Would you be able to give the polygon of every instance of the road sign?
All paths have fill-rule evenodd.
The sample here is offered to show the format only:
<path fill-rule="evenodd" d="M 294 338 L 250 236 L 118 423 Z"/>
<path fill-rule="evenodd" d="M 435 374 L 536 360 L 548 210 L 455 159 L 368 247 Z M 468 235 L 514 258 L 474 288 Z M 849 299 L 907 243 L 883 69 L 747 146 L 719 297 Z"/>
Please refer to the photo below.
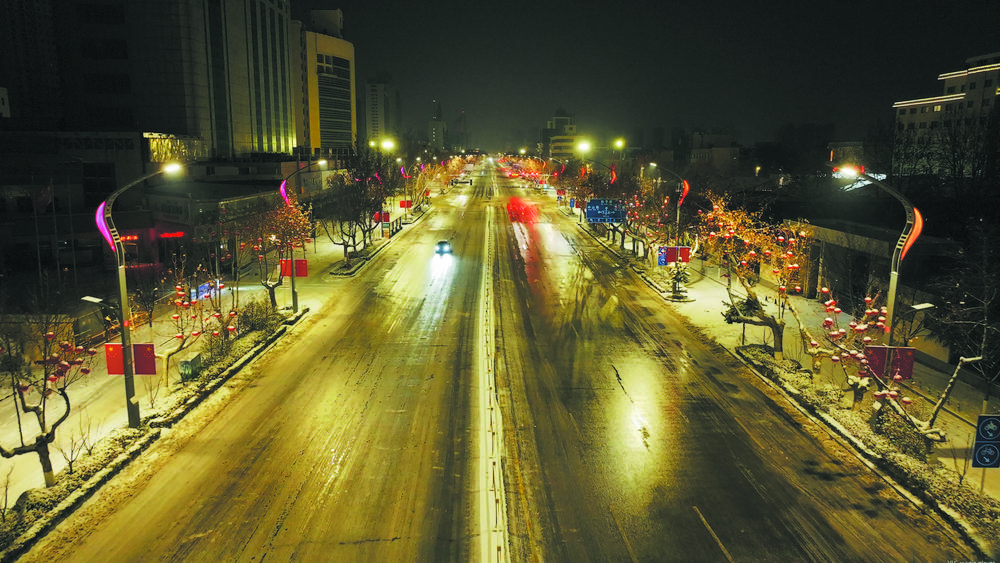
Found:
<path fill-rule="evenodd" d="M 973 449 L 972 468 L 1000 468 L 1000 415 L 979 415 L 977 426 L 976 439 Z"/>
<path fill-rule="evenodd" d="M 586 215 L 588 222 L 597 223 L 624 223 L 625 219 L 625 205 L 621 200 L 611 199 L 592 199 L 587 202 Z"/>

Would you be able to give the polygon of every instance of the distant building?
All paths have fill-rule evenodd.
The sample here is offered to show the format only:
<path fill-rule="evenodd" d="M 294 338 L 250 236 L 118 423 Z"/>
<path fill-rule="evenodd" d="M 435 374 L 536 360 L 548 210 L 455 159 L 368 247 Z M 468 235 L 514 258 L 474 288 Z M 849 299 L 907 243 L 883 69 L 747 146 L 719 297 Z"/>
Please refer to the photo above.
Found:
<path fill-rule="evenodd" d="M 549 145 L 549 150 L 548 154 L 549 158 L 562 159 L 570 159 L 577 155 L 577 145 L 579 144 L 581 137 L 576 135 L 560 135 L 551 137 Z"/>
<path fill-rule="evenodd" d="M 378 77 L 367 81 L 365 91 L 365 101 L 366 131 L 368 140 L 377 142 L 383 139 L 397 139 L 399 132 L 399 98 L 398 93 L 387 77 Z"/>
<path fill-rule="evenodd" d="M 427 146 L 431 148 L 442 150 L 448 146 L 447 137 L 448 131 L 447 124 L 442 118 L 443 113 L 441 103 L 434 99 L 433 104 L 431 118 L 428 124 L 427 138 L 428 140 Z"/>
<path fill-rule="evenodd" d="M 977 156 L 968 152 L 974 147 L 982 148 L 990 127 L 996 127 L 995 119 L 1000 93 L 1000 52 L 966 59 L 966 69 L 940 74 L 937 79 L 941 82 L 941 95 L 896 102 L 893 106 L 895 112 L 894 171 L 901 175 L 925 174 L 948 175 L 957 177 L 975 175 Z"/>
<path fill-rule="evenodd" d="M 731 135 L 723 134 L 708 134 L 701 132 L 694 132 L 692 136 L 690 158 L 690 164 L 708 166 L 723 174 L 732 174 L 736 172 L 739 166 L 740 158 L 740 148 L 735 142 Z"/>
<path fill-rule="evenodd" d="M 561 108 L 556 111 L 556 115 L 546 122 L 546 126 L 541 130 L 540 141 L 541 148 L 540 153 L 551 158 L 568 158 L 572 156 L 572 150 L 577 141 L 577 130 L 574 117 Z M 559 145 L 554 147 L 553 143 Z"/>
<path fill-rule="evenodd" d="M 343 14 L 341 10 L 311 11 L 309 24 L 292 21 L 290 49 L 292 57 L 292 83 L 297 90 L 292 97 L 293 112 L 296 117 L 296 145 L 300 155 L 328 158 L 349 154 L 357 142 L 357 107 L 355 93 L 355 60 L 353 44 L 342 39 Z"/>
<path fill-rule="evenodd" d="M 6 88 L 0 86 L 0 119 L 9 119 L 11 116 L 10 112 L 9 99 L 8 93 Z"/>

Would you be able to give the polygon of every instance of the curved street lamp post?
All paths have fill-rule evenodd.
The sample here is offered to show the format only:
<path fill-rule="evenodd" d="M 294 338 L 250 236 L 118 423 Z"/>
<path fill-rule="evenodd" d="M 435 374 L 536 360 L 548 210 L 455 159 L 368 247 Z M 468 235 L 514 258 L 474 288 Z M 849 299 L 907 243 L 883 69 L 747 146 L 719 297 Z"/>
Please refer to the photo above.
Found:
<path fill-rule="evenodd" d="M 279 191 L 287 206 L 295 205 L 290 198 L 287 184 L 290 179 L 301 173 L 306 172 L 314 165 L 323 165 L 328 162 L 322 159 L 314 162 L 310 161 L 304 166 L 295 170 L 289 174 L 281 181 Z M 290 288 L 292 295 L 292 303 L 293 313 L 298 313 L 298 298 L 295 280 L 296 276 L 294 252 L 294 246 L 291 247 L 290 254 Z M 279 271 L 281 266 L 279 262 Z"/>
<path fill-rule="evenodd" d="M 156 171 L 131 182 L 115 191 L 103 202 L 97 208 L 95 219 L 98 228 L 116 256 L 118 272 L 119 300 L 119 314 L 121 325 L 123 372 L 126 396 L 126 406 L 130 428 L 138 428 L 141 423 L 138 401 L 135 395 L 134 372 L 134 363 L 130 330 L 131 313 L 129 304 L 126 277 L 126 259 L 125 250 L 118 231 L 114 224 L 112 216 L 112 208 L 115 201 L 123 192 L 152 178 L 165 173 L 176 173 L 182 169 L 181 164 L 171 163 Z"/>
<path fill-rule="evenodd" d="M 887 298 L 887 312 L 885 324 L 889 329 L 889 345 L 893 345 L 895 302 L 902 260 L 921 233 L 923 225 L 923 219 L 918 209 L 914 207 L 910 201 L 894 188 L 882 183 L 877 179 L 863 172 L 851 167 L 840 168 L 831 162 L 829 164 L 833 169 L 866 180 L 880 188 L 898 201 L 903 207 L 906 214 L 906 223 L 895 246 L 891 260 L 889 286 Z"/>

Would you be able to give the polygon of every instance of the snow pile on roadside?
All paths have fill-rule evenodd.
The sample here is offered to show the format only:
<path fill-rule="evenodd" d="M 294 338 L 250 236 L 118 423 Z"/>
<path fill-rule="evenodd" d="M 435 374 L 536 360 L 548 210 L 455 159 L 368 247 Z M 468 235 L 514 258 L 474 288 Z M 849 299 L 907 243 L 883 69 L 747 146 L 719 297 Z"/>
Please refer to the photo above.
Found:
<path fill-rule="evenodd" d="M 777 362 L 770 354 L 770 350 L 763 346 L 745 346 L 736 352 L 765 377 L 777 384 L 805 410 L 813 414 L 854 445 L 856 449 L 879 469 L 901 485 L 916 498 L 937 508 L 940 513 L 949 518 L 987 553 L 994 557 L 1000 554 L 1000 500 L 981 493 L 958 472 L 933 460 L 928 462 L 903 453 L 896 442 L 873 430 L 868 418 L 860 412 L 839 406 L 840 389 L 815 389 L 805 371 L 798 368 L 794 361 Z M 907 429 L 893 428 L 901 434 Z"/>
<path fill-rule="evenodd" d="M 72 473 L 67 470 L 60 473 L 54 487 L 27 490 L 11 508 L 0 507 L 0 562 L 12 561 L 29 549 L 34 542 L 81 504 L 157 438 L 161 430 L 150 426 L 169 426 L 215 390 L 243 365 L 262 351 L 286 331 L 287 327 L 283 326 L 272 332 L 257 331 L 238 338 L 226 358 L 205 368 L 198 379 L 174 386 L 166 397 L 156 405 L 155 413 L 143 418 L 143 427 L 139 429 L 121 428 L 113 430 L 100 440 L 88 451 L 84 451 L 72 465 Z"/>

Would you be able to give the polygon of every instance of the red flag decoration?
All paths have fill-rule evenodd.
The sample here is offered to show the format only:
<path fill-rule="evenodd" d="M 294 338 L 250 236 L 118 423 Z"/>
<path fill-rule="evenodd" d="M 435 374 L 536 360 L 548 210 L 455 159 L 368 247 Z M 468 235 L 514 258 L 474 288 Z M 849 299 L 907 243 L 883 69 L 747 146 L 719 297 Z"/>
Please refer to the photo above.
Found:
<path fill-rule="evenodd" d="M 671 263 L 680 262 L 686 263 L 690 262 L 690 247 L 685 246 L 681 247 L 664 247 L 660 246 L 658 252 L 658 265 L 666 265 Z"/>
<path fill-rule="evenodd" d="M 134 344 L 133 349 L 134 373 L 137 375 L 156 375 L 156 360 L 155 356 L 154 345 L 150 343 L 146 344 Z"/>
<path fill-rule="evenodd" d="M 133 350 L 133 373 L 136 375 L 156 375 L 156 362 L 154 344 L 134 344 L 132 348 Z M 124 361 L 121 343 L 106 343 L 105 346 L 107 373 L 110 375 L 124 375 Z"/>
<path fill-rule="evenodd" d="M 122 344 L 118 343 L 106 343 L 105 346 L 107 373 L 110 375 L 124 375 L 124 365 L 122 349 Z"/>
<path fill-rule="evenodd" d="M 308 263 L 307 259 L 295 259 L 295 277 L 308 277 Z M 291 276 L 291 260 L 287 259 L 280 259 L 281 276 Z"/>
<path fill-rule="evenodd" d="M 893 378 L 897 373 L 904 379 L 912 379 L 915 356 L 915 348 L 909 347 L 866 346 L 864 350 L 870 371 L 874 376 Z"/>

